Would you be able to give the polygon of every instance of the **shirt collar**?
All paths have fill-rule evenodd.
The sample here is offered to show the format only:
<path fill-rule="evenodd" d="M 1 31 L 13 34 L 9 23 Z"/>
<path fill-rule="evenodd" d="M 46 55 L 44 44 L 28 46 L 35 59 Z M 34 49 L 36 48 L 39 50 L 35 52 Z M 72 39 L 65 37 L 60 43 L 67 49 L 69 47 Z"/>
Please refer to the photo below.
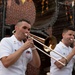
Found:
<path fill-rule="evenodd" d="M 22 45 L 23 41 L 16 40 L 18 39 L 14 36 L 16 35 L 12 35 L 11 37 L 15 45 L 16 43 L 20 44 L 21 43 Z"/>
<path fill-rule="evenodd" d="M 62 42 L 60 41 L 61 46 L 65 49 L 66 49 L 66 50 L 70 48 L 70 46 L 68 47 Z"/>

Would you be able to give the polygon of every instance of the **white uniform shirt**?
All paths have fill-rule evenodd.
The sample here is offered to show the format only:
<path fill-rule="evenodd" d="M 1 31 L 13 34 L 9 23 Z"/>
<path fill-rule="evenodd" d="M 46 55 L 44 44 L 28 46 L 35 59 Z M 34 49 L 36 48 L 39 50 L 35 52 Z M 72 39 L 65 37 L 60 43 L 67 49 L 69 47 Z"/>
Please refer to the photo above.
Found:
<path fill-rule="evenodd" d="M 18 60 L 16 61 L 18 62 L 16 62 L 11 66 L 7 68 L 4 67 L 1 61 L 0 62 L 0 75 L 25 75 L 26 67 L 27 69 L 27 64 L 32 58 L 32 52 L 30 48 L 26 50 L 25 50 Z M 24 44 L 23 41 L 21 42 L 16 39 L 14 35 L 8 38 L 8 37 L 2 39 L 1 43 L 0 44 L 0 58 L 5 57 L 3 56 L 8 56 L 13 53 L 17 50 Z"/>
<path fill-rule="evenodd" d="M 58 69 L 56 65 L 54 63 L 57 61 L 51 58 L 51 64 L 50 71 L 50 75 L 60 75 L 58 74 L 63 75 L 72 75 L 72 71 L 74 62 L 75 60 L 75 56 L 74 56 L 67 65 L 68 66 L 63 67 L 62 69 Z M 65 46 L 62 42 L 59 42 L 59 44 L 57 44 L 54 50 L 61 54 L 61 55 L 66 56 L 72 51 L 72 48 L 70 47 Z M 62 58 L 62 57 L 57 54 L 53 52 L 50 52 L 50 54 L 51 56 L 56 58 L 58 60 Z"/>

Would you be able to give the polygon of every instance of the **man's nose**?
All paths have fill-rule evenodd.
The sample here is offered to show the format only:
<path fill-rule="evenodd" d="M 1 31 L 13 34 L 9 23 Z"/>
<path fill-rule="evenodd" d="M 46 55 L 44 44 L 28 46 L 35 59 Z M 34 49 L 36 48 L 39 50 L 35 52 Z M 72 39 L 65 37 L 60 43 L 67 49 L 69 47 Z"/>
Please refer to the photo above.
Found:
<path fill-rule="evenodd" d="M 25 32 L 29 33 L 30 32 L 27 28 L 25 31 Z"/>
<path fill-rule="evenodd" d="M 74 39 L 74 35 L 72 35 L 73 40 Z"/>

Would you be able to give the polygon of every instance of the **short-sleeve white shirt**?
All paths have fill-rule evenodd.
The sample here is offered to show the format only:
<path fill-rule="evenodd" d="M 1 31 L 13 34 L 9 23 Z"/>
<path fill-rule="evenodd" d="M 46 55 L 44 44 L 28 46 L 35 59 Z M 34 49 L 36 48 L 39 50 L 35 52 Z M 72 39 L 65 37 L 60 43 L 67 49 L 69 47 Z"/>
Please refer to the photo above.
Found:
<path fill-rule="evenodd" d="M 58 74 L 63 75 L 72 75 L 72 71 L 75 60 L 75 56 L 74 56 L 67 65 L 68 66 L 63 67 L 62 69 L 58 69 L 56 65 L 54 63 L 57 61 L 51 58 L 51 64 L 50 71 L 50 75 L 60 75 Z M 70 47 L 65 46 L 62 42 L 59 42 L 56 46 L 54 50 L 61 54 L 61 55 L 66 56 L 72 51 L 72 48 Z M 56 58 L 58 60 L 62 58 L 62 57 L 52 51 L 51 53 L 50 51 L 50 54 L 51 56 Z"/>
<path fill-rule="evenodd" d="M 7 68 L 4 67 L 1 61 L 0 62 L 0 75 L 9 75 L 7 74 L 12 75 L 25 75 L 25 73 L 27 66 L 28 62 L 32 59 L 32 51 L 29 47 L 29 49 L 25 50 L 18 60 L 16 61 L 18 62 L 16 62 L 11 66 Z M 23 41 L 21 42 L 16 39 L 14 35 L 10 36 L 12 37 L 7 37 L 2 39 L 0 43 L 0 59 L 5 56 L 8 56 L 13 53 L 17 50 L 24 44 Z"/>

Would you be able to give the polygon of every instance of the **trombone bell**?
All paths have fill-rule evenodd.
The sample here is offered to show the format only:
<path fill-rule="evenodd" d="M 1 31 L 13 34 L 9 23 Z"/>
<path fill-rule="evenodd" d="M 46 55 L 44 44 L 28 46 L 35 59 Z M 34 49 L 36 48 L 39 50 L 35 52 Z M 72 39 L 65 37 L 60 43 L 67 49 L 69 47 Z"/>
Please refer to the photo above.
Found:
<path fill-rule="evenodd" d="M 54 49 L 57 43 L 57 41 L 55 37 L 53 36 L 51 37 L 47 37 L 44 43 L 45 45 L 52 49 Z M 50 50 L 49 49 L 44 47 L 44 50 L 48 52 L 50 52 Z"/>
<path fill-rule="evenodd" d="M 54 49 L 57 43 L 57 41 L 55 37 L 54 36 L 50 37 L 48 37 L 45 39 L 40 37 L 33 34 L 30 34 L 31 37 L 35 38 L 35 39 L 49 47 L 49 48 Z M 49 51 L 51 50 L 45 47 L 42 48 L 47 52 L 51 52 Z"/>
<path fill-rule="evenodd" d="M 51 47 L 50 48 L 44 44 L 38 41 L 39 41 L 32 37 L 32 36 L 30 36 L 33 40 L 42 45 L 42 46 L 50 50 L 51 51 L 53 50 L 53 52 L 54 52 L 60 56 L 64 58 L 67 60 L 67 58 L 59 53 L 53 50 L 53 49 L 51 49 Z M 64 67 L 66 64 L 63 63 L 57 60 L 56 58 L 52 57 L 48 54 L 36 46 L 34 45 L 36 48 L 48 56 L 59 62 L 59 63 L 62 64 Z M 53 36 L 53 37 L 56 38 Z M 34 35 L 35 36 L 35 35 Z M 37 36 L 36 36 L 37 37 Z M 50 45 L 51 46 L 51 45 Z"/>

